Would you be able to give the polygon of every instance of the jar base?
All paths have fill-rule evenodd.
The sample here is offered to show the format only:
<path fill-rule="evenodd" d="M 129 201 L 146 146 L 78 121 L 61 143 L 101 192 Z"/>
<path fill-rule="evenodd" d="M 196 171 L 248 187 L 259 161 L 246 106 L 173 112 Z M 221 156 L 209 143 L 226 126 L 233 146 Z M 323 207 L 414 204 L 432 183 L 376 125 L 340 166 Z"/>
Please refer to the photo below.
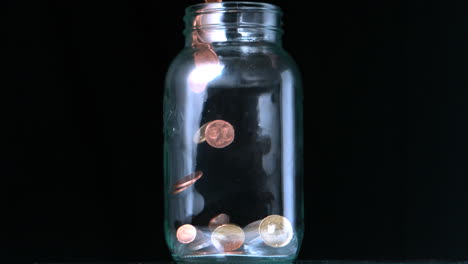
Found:
<path fill-rule="evenodd" d="M 173 258 L 178 262 L 205 262 L 203 263 L 212 262 L 263 262 L 261 263 L 270 262 L 291 262 L 295 260 L 299 251 L 298 241 L 295 235 L 288 245 L 281 247 L 272 247 L 265 244 L 259 239 L 250 240 L 248 244 L 244 244 L 239 248 L 229 252 L 219 250 L 212 246 L 208 246 L 204 248 L 195 251 L 190 249 L 190 245 L 179 245 L 173 253 Z"/>
<path fill-rule="evenodd" d="M 174 260 L 178 263 L 200 263 L 223 262 L 232 262 L 230 263 L 245 262 L 265 263 L 276 262 L 286 263 L 290 262 L 293 263 L 297 256 L 278 255 L 266 256 L 253 255 L 235 254 L 224 254 L 220 253 L 218 254 L 196 254 L 179 257 L 173 256 Z"/>

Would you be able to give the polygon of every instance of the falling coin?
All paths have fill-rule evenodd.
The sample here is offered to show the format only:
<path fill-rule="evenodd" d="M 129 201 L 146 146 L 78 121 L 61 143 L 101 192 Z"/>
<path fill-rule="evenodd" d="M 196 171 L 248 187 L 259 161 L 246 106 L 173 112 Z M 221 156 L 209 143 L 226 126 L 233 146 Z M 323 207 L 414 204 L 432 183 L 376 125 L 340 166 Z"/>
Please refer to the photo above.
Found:
<path fill-rule="evenodd" d="M 195 251 L 211 246 L 211 242 L 210 240 L 201 230 L 197 229 L 197 233 L 196 238 L 194 241 L 189 244 L 189 248 L 194 251 Z"/>
<path fill-rule="evenodd" d="M 205 40 L 202 39 L 201 35 L 205 31 L 199 30 L 194 30 L 192 33 L 192 46 L 195 50 L 194 55 L 194 64 L 198 67 L 207 64 L 219 64 L 219 60 L 218 56 L 213 49 L 212 45 Z M 199 27 L 201 23 L 199 17 L 194 21 L 194 27 Z"/>
<path fill-rule="evenodd" d="M 203 174 L 201 171 L 197 171 L 180 179 L 175 183 L 173 189 L 174 189 L 173 194 L 176 194 L 181 192 L 189 187 L 194 184 L 197 180 L 201 178 Z"/>
<path fill-rule="evenodd" d="M 208 144 L 213 147 L 218 148 L 223 148 L 227 146 L 233 142 L 235 134 L 233 126 L 227 122 L 222 120 L 216 120 L 209 123 L 206 128 L 205 133 L 205 138 Z"/>
<path fill-rule="evenodd" d="M 193 54 L 195 67 L 189 76 L 188 80 L 190 89 L 196 93 L 200 93 L 206 90 L 208 83 L 215 78 L 222 72 L 222 68 L 219 64 L 219 60 L 218 56 L 215 52 L 211 44 L 207 43 L 201 37 L 199 31 L 201 30 L 194 30 L 192 33 L 192 47 L 194 50 Z M 200 19 L 194 19 L 194 27 L 198 27 Z"/>
<path fill-rule="evenodd" d="M 292 226 L 288 219 L 282 216 L 278 215 L 270 215 L 262 220 L 260 224 L 259 229 L 260 235 L 265 243 L 266 244 L 272 247 L 282 247 L 287 245 L 291 240 L 293 235 L 293 231 Z"/>
<path fill-rule="evenodd" d="M 208 226 L 211 231 L 215 230 L 217 227 L 222 225 L 227 224 L 229 223 L 230 217 L 226 214 L 222 213 L 212 218 L 209 222 Z"/>
<path fill-rule="evenodd" d="M 206 64 L 199 66 L 195 67 L 190 73 L 187 79 L 187 85 L 190 90 L 195 93 L 201 93 L 207 89 L 208 84 L 212 81 L 222 73 L 224 67 L 216 64 Z"/>
<path fill-rule="evenodd" d="M 177 194 L 182 192 L 187 189 L 188 189 L 189 186 L 184 187 L 180 188 L 174 190 L 173 193 L 173 194 Z"/>
<path fill-rule="evenodd" d="M 210 122 L 207 122 L 199 128 L 195 134 L 193 139 L 196 144 L 204 142 L 206 140 L 205 138 L 205 134 L 206 128 L 209 123 Z"/>
<path fill-rule="evenodd" d="M 176 233 L 176 236 L 179 242 L 185 244 L 186 244 L 190 243 L 195 240 L 197 234 L 197 230 L 194 226 L 189 224 L 186 224 L 179 227 Z"/>
<path fill-rule="evenodd" d="M 241 247 L 244 241 L 245 237 L 243 230 L 239 227 L 235 225 L 231 224 L 225 224 L 218 227 L 212 232 L 211 236 L 211 240 L 214 247 L 220 251 L 226 252 L 230 252 L 235 250 Z"/>
<path fill-rule="evenodd" d="M 197 44 L 196 46 L 197 50 L 194 54 L 194 62 L 197 67 L 199 67 L 206 64 L 219 64 L 219 59 L 217 55 L 209 44 Z"/>
<path fill-rule="evenodd" d="M 262 241 L 260 236 L 259 229 L 260 224 L 262 220 L 258 220 L 249 224 L 243 228 L 245 235 L 245 244 L 249 244 L 251 243 L 259 240 L 260 242 Z"/>

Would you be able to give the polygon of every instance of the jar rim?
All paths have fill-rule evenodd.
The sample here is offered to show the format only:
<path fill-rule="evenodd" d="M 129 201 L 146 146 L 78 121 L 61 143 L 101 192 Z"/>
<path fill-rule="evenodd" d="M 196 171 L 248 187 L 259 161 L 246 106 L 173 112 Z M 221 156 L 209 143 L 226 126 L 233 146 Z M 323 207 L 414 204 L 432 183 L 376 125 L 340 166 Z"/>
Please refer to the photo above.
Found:
<path fill-rule="evenodd" d="M 247 12 L 252 11 L 275 12 L 281 14 L 283 13 L 280 7 L 276 5 L 268 3 L 260 2 L 233 1 L 229 1 L 231 2 L 202 3 L 191 5 L 186 8 L 186 15 L 199 14 L 217 12 L 227 12 L 238 11 Z"/>

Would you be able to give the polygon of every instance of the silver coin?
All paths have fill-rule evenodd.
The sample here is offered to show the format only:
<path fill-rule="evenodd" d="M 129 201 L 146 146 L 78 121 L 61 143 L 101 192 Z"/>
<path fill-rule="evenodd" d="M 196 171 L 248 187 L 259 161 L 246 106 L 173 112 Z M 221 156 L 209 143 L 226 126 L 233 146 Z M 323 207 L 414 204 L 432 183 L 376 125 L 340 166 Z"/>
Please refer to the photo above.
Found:
<path fill-rule="evenodd" d="M 239 248 L 243 245 L 245 238 L 244 232 L 243 232 L 242 228 L 232 224 L 226 224 L 218 227 L 212 232 L 211 236 L 211 240 L 214 247 L 220 251 L 225 252 L 231 252 Z"/>
<path fill-rule="evenodd" d="M 260 235 L 265 243 L 266 244 L 272 247 L 283 247 L 287 245 L 291 240 L 293 236 L 293 229 L 291 224 L 289 220 L 282 216 L 278 215 L 270 215 L 262 220 L 259 227 L 259 231 Z"/>
<path fill-rule="evenodd" d="M 261 241 L 261 239 L 259 231 L 259 227 L 262 220 L 258 220 L 249 224 L 243 228 L 245 235 L 245 244 L 250 244 L 259 240 Z"/>
<path fill-rule="evenodd" d="M 197 235 L 195 240 L 189 244 L 189 248 L 194 251 L 200 250 L 208 247 L 212 245 L 211 241 L 204 233 L 204 232 L 198 229 L 197 230 Z"/>

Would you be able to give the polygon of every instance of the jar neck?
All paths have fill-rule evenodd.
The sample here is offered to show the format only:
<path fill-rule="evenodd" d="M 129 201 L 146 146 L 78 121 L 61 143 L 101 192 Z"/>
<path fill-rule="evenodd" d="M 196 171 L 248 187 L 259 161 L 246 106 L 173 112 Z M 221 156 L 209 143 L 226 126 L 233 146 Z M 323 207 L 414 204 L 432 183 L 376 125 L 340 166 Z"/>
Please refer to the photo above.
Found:
<path fill-rule="evenodd" d="M 281 23 L 281 19 L 282 11 L 277 7 L 270 4 L 250 2 L 224 2 L 220 3 L 214 3 L 193 5 L 187 8 L 185 18 L 186 28 L 184 32 L 186 39 L 186 46 L 195 46 L 201 43 L 207 44 L 218 43 L 234 43 L 238 42 L 253 43 L 267 43 L 281 46 L 281 38 L 282 34 Z"/>

